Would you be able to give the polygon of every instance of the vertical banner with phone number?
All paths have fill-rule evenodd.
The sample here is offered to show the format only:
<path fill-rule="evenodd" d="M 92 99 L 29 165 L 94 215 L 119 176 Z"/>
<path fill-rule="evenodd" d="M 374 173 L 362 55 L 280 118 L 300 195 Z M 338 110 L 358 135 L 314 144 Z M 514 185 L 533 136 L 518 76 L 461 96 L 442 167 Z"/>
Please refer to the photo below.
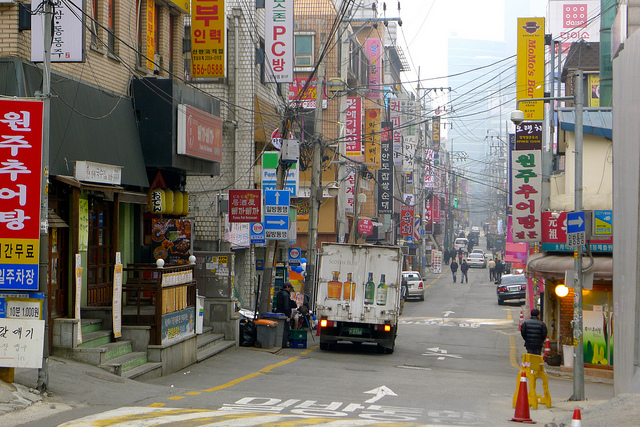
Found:
<path fill-rule="evenodd" d="M 225 0 L 193 0 L 191 20 L 191 75 L 192 79 L 205 78 L 215 78 L 226 77 L 226 71 L 225 67 L 226 61 L 226 33 Z"/>

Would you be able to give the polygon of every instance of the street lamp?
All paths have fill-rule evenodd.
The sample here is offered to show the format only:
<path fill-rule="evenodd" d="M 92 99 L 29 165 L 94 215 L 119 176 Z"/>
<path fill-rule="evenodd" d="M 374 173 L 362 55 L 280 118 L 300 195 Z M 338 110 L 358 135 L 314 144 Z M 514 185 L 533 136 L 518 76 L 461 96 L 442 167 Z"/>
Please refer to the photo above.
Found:
<path fill-rule="evenodd" d="M 582 200 L 583 176 L 583 109 L 584 99 L 582 70 L 578 70 L 575 77 L 574 96 L 570 97 L 551 97 L 522 99 L 517 101 L 516 110 L 511 115 L 512 122 L 517 125 L 521 124 L 524 120 L 524 113 L 518 109 L 520 102 L 561 100 L 566 101 L 573 101 L 575 108 L 575 150 L 574 212 L 581 212 L 583 207 Z M 584 360 L 583 327 L 583 309 L 582 286 L 583 281 L 582 258 L 582 245 L 576 245 L 574 253 L 574 316 L 573 325 L 574 345 L 573 382 L 573 394 L 569 400 L 574 401 L 585 401 L 584 388 Z M 543 163 L 545 162 L 544 149 L 543 151 Z"/>

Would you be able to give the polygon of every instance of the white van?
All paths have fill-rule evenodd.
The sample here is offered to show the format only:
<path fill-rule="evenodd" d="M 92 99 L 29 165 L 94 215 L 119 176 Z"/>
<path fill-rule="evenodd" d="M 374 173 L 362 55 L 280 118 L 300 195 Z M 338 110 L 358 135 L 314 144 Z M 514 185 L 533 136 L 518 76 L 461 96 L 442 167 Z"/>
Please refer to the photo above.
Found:
<path fill-rule="evenodd" d="M 456 238 L 455 242 L 454 243 L 454 248 L 457 253 L 460 249 L 464 252 L 466 252 L 468 247 L 468 239 L 466 238 Z"/>

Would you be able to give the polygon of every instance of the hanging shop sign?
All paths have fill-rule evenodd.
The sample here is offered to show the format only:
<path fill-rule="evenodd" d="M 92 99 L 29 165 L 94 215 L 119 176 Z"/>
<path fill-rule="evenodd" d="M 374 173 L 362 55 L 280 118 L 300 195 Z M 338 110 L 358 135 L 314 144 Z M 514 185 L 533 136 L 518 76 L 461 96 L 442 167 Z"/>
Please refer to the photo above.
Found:
<path fill-rule="evenodd" d="M 436 152 L 440 151 L 440 145 L 441 141 L 440 136 L 441 136 L 440 131 L 440 116 L 436 116 L 432 118 L 432 142 L 433 150 Z"/>
<path fill-rule="evenodd" d="M 48 225 L 40 222 L 42 159 L 43 104 L 39 101 L 26 101 L 0 100 L 0 200 L 0 258 L 0 290 L 38 291 L 39 236 L 41 228 L 47 229 Z"/>
<path fill-rule="evenodd" d="M 225 0 L 192 0 L 191 27 L 191 79 L 214 78 L 221 78 L 226 77 L 226 47 L 226 33 Z"/>
<path fill-rule="evenodd" d="M 367 98 L 372 99 L 380 99 L 382 95 L 382 73 L 383 73 L 381 57 L 383 49 L 380 38 L 367 38 L 365 42 L 365 51 L 369 61 L 369 90 L 366 95 Z"/>
<path fill-rule="evenodd" d="M 381 113 L 380 109 L 367 109 L 365 115 L 365 161 L 369 170 L 379 170 L 381 158 L 380 157 L 381 152 L 380 148 L 381 136 Z"/>
<path fill-rule="evenodd" d="M 380 154 L 381 160 L 380 167 L 377 173 L 378 175 L 377 183 L 378 189 L 377 195 L 378 207 L 378 214 L 393 214 L 393 208 L 394 187 L 393 156 L 393 142 L 392 137 L 393 127 L 391 122 L 383 122 L 381 125 L 381 139 Z"/>
<path fill-rule="evenodd" d="M 189 194 L 178 190 L 155 188 L 149 192 L 149 201 L 148 206 L 149 212 L 155 215 L 159 215 L 163 214 L 170 215 L 185 216 L 190 213 L 191 203 L 191 199 Z"/>
<path fill-rule="evenodd" d="M 155 0 L 147 0 L 146 3 L 147 8 L 146 19 L 147 17 L 146 26 L 146 66 L 150 69 L 154 69 L 155 54 L 157 45 L 156 34 L 156 16 L 157 10 Z"/>
<path fill-rule="evenodd" d="M 544 97 L 545 47 L 545 18 L 518 18 L 517 23 L 517 86 L 516 100 L 522 100 Z M 521 102 L 519 109 L 523 111 L 525 120 L 530 121 L 543 121 L 544 103 L 541 101 L 532 101 L 530 102 Z"/>
<path fill-rule="evenodd" d="M 401 102 L 397 97 L 389 100 L 390 119 L 393 124 L 393 151 L 394 165 L 398 166 L 402 165 L 403 161 L 402 133 L 400 129 L 402 125 L 401 114 Z"/>
<path fill-rule="evenodd" d="M 295 77 L 292 83 L 289 84 L 289 90 L 288 94 L 290 106 L 297 108 L 308 109 L 316 109 L 317 85 L 317 77 L 312 78 L 310 83 L 304 91 L 304 88 L 308 79 L 307 77 Z M 326 86 L 325 84 L 323 94 L 322 108 L 326 109 L 328 105 Z"/>
<path fill-rule="evenodd" d="M 262 219 L 262 190 L 229 190 L 229 223 L 259 223 Z"/>
<path fill-rule="evenodd" d="M 400 234 L 403 236 L 413 236 L 413 228 L 414 208 L 413 206 L 401 205 L 400 229 Z"/>
<path fill-rule="evenodd" d="M 542 150 L 542 144 L 543 132 L 542 130 L 543 126 L 542 122 L 526 122 L 515 126 L 516 133 L 515 138 L 515 149 L 519 151 L 526 150 Z"/>
<path fill-rule="evenodd" d="M 294 0 L 265 0 L 265 80 L 270 83 L 289 83 L 293 82 L 294 46 L 293 40 L 294 24 Z"/>
<path fill-rule="evenodd" d="M 358 97 L 349 97 L 347 100 L 347 104 L 345 130 L 345 143 L 346 147 L 345 152 L 347 156 L 352 156 L 357 157 L 362 156 L 362 99 Z"/>
<path fill-rule="evenodd" d="M 513 186 L 512 190 L 513 210 L 513 238 L 514 242 L 535 242 L 540 241 L 541 235 L 541 220 L 540 212 L 542 175 L 541 172 L 541 150 L 534 150 L 530 151 L 512 151 L 512 180 Z"/>
<path fill-rule="evenodd" d="M 178 104 L 177 131 L 177 154 L 189 156 L 199 159 L 217 162 L 222 162 L 222 118 L 213 115 L 186 104 Z"/>

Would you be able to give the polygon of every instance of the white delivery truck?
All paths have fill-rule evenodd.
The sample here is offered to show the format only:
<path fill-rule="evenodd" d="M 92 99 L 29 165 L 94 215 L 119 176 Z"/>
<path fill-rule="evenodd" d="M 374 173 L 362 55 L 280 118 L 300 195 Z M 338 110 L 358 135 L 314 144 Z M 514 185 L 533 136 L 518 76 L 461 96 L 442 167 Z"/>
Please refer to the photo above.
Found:
<path fill-rule="evenodd" d="M 380 351 L 393 354 L 396 339 L 401 297 L 401 276 L 403 256 L 401 248 L 397 246 L 388 246 L 357 244 L 323 243 L 319 253 L 316 308 L 320 331 L 320 349 L 328 350 L 339 341 L 349 341 L 355 344 L 366 342 L 377 344 Z"/>

